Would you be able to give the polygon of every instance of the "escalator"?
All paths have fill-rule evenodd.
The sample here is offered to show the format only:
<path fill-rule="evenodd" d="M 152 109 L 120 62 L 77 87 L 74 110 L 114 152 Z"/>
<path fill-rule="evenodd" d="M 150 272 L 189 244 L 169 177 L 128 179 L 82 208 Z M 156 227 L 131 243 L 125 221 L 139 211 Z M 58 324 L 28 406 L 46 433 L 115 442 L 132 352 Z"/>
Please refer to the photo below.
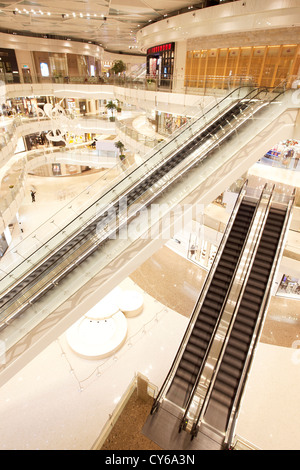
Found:
<path fill-rule="evenodd" d="M 100 215 L 92 217 L 84 226 L 74 232 L 67 225 L 62 232 L 70 232 L 69 238 L 64 242 L 60 244 L 46 257 L 35 253 L 37 261 L 29 271 L 27 266 L 32 264 L 29 258 L 24 261 L 24 274 L 16 280 L 1 293 L 0 300 L 0 313 L 1 317 L 0 328 L 5 328 L 7 322 L 20 314 L 30 305 L 71 271 L 102 244 L 106 240 L 99 237 L 97 230 L 101 226 L 109 225 L 112 217 L 117 218 L 119 214 L 120 201 L 126 198 L 127 209 L 132 206 L 151 188 L 151 193 L 148 204 L 153 201 L 159 185 L 161 192 L 178 177 L 176 172 L 179 166 L 181 175 L 183 171 L 188 171 L 193 165 L 197 165 L 201 159 L 206 158 L 213 149 L 220 145 L 221 141 L 228 138 L 256 112 L 266 104 L 259 98 L 265 95 L 266 90 L 255 89 L 251 91 L 242 99 L 236 101 L 225 109 L 222 113 L 200 128 L 193 136 L 195 123 L 184 129 L 187 136 L 183 144 L 176 146 L 177 150 L 171 152 L 167 157 L 151 166 L 153 156 L 143 164 L 146 168 L 143 177 L 134 179 L 139 167 L 129 174 L 129 180 L 134 183 L 127 182 L 126 190 L 122 189 L 115 200 L 110 205 L 110 210 L 104 210 Z M 117 193 L 119 185 L 123 188 L 122 181 L 111 188 L 110 192 Z M 12 271 L 6 279 L 15 279 L 15 275 Z M 83 218 L 84 213 L 78 215 L 78 219 Z M 47 242 L 52 243 L 52 238 Z M 176 139 L 173 139 L 171 147 Z M 113 228 L 117 231 L 118 227 Z M 113 212 L 113 216 L 109 215 Z"/>
<path fill-rule="evenodd" d="M 274 187 L 270 194 L 266 185 L 255 205 L 242 199 L 222 252 L 193 328 L 186 332 L 187 340 L 182 341 L 170 371 L 152 407 L 151 413 L 145 425 L 145 432 L 148 437 L 153 439 L 158 432 L 161 440 L 155 440 L 162 448 L 173 449 L 210 449 L 219 450 L 230 447 L 233 441 L 233 435 L 241 401 L 257 344 L 259 339 L 271 294 L 271 289 L 277 267 L 282 253 L 295 195 L 283 197 L 274 193 Z M 185 437 L 190 434 L 190 444 Z M 184 428 L 189 433 L 181 433 Z M 179 437 L 175 437 L 176 428 Z"/>
<path fill-rule="evenodd" d="M 166 396 L 168 400 L 183 408 L 185 408 L 206 352 L 210 342 L 211 337 L 215 328 L 229 289 L 233 275 L 243 248 L 244 243 L 255 211 L 256 205 L 254 202 L 243 200 L 240 205 L 238 211 L 224 247 L 213 277 L 195 323 L 184 352 L 177 368 L 176 373 Z"/>
<path fill-rule="evenodd" d="M 213 386 L 203 420 L 204 425 L 217 430 L 219 434 L 226 434 L 233 406 L 242 378 L 246 362 L 253 340 L 254 335 L 266 292 L 271 272 L 286 216 L 286 209 L 271 207 L 262 234 L 260 241 L 235 319 Z"/>

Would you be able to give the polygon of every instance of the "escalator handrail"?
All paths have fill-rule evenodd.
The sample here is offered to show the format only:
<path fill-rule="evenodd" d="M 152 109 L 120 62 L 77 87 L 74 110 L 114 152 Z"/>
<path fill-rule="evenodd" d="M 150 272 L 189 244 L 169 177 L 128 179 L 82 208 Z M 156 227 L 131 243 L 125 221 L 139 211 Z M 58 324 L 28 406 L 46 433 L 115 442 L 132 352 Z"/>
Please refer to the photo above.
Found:
<path fill-rule="evenodd" d="M 264 323 L 266 311 L 271 298 L 271 289 L 273 281 L 275 277 L 276 270 L 284 249 L 284 241 L 287 234 L 287 229 L 291 218 L 291 214 L 295 198 L 295 188 L 288 204 L 280 236 L 277 247 L 276 253 L 273 260 L 269 277 L 258 315 L 247 356 L 243 369 L 234 401 L 232 406 L 224 441 L 226 444 L 232 442 L 235 427 L 242 398 L 249 375 L 254 356 L 255 351 L 257 347 L 260 336 Z"/>
<path fill-rule="evenodd" d="M 255 210 L 253 214 L 252 219 L 246 234 L 245 239 L 241 248 L 241 251 L 236 264 L 229 286 L 216 323 L 203 359 L 201 366 L 199 370 L 192 389 L 190 395 L 182 421 L 186 420 L 186 416 L 189 412 L 189 408 L 194 398 L 194 395 L 199 383 L 203 370 L 217 331 L 229 298 L 231 289 L 234 283 L 237 272 L 239 268 L 242 256 L 254 223 L 254 221 L 266 188 L 267 188 L 267 182 L 263 189 L 257 202 Z M 198 415 L 194 421 L 197 426 L 200 416 L 200 409 Z M 211 384 L 210 385 L 206 394 L 208 395 Z M 203 408 L 204 402 L 201 408 Z"/>
<path fill-rule="evenodd" d="M 232 211 L 229 221 L 224 232 L 213 262 L 206 278 L 200 294 L 195 304 L 188 324 L 186 328 L 185 333 L 178 348 L 177 352 L 167 375 L 165 379 L 155 400 L 152 408 L 156 408 L 155 407 L 162 397 L 168 382 L 170 381 L 170 377 L 174 371 L 175 367 L 179 361 L 181 356 L 183 352 L 183 347 L 191 331 L 198 314 L 199 307 L 202 303 L 205 296 L 204 295 L 207 291 L 214 274 L 226 241 L 228 235 L 234 222 L 235 216 L 246 191 L 248 180 L 245 180 L 241 188 Z"/>

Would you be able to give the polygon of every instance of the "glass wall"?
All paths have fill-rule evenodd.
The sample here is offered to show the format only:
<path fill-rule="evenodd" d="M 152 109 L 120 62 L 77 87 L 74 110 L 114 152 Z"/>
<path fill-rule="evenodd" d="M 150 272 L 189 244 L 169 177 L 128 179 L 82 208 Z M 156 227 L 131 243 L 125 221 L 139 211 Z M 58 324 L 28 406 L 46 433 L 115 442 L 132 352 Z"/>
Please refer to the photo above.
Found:
<path fill-rule="evenodd" d="M 249 79 L 255 85 L 261 86 L 276 87 L 284 80 L 297 75 L 300 64 L 300 49 L 299 45 L 294 44 L 292 45 L 280 45 L 226 48 L 192 51 L 187 51 L 185 75 L 185 86 L 199 88 L 217 88 L 224 89 L 237 86 L 245 79 Z"/>

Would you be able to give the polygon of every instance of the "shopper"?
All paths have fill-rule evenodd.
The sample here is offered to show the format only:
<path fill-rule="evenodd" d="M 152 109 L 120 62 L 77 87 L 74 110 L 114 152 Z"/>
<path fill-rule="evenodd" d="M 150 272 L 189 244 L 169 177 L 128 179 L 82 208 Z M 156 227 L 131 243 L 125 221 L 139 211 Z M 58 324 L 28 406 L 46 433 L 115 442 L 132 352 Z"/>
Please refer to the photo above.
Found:
<path fill-rule="evenodd" d="M 35 197 L 36 191 L 31 190 L 31 194 L 32 202 L 35 202 Z"/>

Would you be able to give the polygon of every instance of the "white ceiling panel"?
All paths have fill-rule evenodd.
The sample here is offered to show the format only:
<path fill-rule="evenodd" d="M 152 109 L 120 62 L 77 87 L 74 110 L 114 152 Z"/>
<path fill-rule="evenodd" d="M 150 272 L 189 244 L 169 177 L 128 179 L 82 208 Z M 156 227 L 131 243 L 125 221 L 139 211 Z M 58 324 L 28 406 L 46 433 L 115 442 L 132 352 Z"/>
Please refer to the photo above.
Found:
<path fill-rule="evenodd" d="M 92 0 L 87 1 L 81 0 L 60 1 L 56 0 L 50 1 L 45 0 L 33 1 L 22 0 L 18 1 L 0 0 L 0 31 L 20 32 L 56 36 L 95 42 L 103 45 L 105 49 L 118 52 L 140 52 L 136 40 L 136 32 L 150 21 L 162 19 L 164 14 L 186 7 L 190 5 L 189 1 L 179 0 Z"/>

